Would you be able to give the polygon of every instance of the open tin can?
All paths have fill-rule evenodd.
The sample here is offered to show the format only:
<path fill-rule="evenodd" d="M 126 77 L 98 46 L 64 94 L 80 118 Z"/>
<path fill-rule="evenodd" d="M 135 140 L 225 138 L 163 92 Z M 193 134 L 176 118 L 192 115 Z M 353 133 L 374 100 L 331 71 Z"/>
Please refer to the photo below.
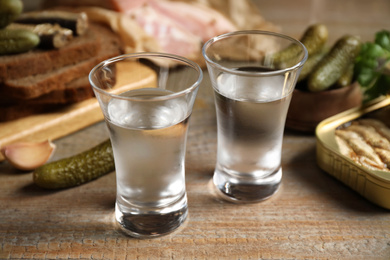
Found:
<path fill-rule="evenodd" d="M 374 170 L 360 165 L 350 158 L 341 153 L 336 137 L 336 129 L 340 129 L 354 121 L 363 118 L 370 118 L 379 120 L 385 124 L 390 129 L 390 96 L 376 99 L 365 105 L 350 109 L 341 113 L 326 119 L 319 123 L 316 129 L 316 136 L 317 142 L 316 151 L 317 163 L 321 169 L 333 176 L 357 192 L 370 201 L 384 208 L 390 209 L 390 171 Z"/>

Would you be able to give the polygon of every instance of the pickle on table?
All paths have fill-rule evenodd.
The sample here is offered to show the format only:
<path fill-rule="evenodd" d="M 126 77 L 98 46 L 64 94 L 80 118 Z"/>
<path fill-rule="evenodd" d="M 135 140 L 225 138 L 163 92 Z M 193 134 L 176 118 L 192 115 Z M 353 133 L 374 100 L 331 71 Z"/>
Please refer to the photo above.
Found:
<path fill-rule="evenodd" d="M 315 24 L 308 27 L 301 38 L 300 41 L 306 48 L 308 52 L 309 57 L 321 51 L 325 45 L 328 39 L 328 31 L 327 27 L 323 24 Z M 274 56 L 274 60 L 277 65 L 284 62 L 288 64 L 288 60 L 292 59 L 298 55 L 301 49 L 298 45 L 294 44 L 289 46 L 283 50 L 279 52 Z"/>
<path fill-rule="evenodd" d="M 0 32 L 0 55 L 14 54 L 19 53 L 26 52 L 36 47 L 40 43 L 40 39 L 38 35 L 34 33 L 29 30 L 21 29 L 14 30 L 8 29 L 2 29 Z"/>
<path fill-rule="evenodd" d="M 309 75 L 308 80 L 308 87 L 309 91 L 316 92 L 325 90 L 331 87 L 340 78 L 357 56 L 359 54 L 361 43 L 359 38 L 355 36 L 346 35 L 338 40 L 333 46 L 331 50 L 327 54 L 320 62 L 315 68 L 313 72 Z"/>
<path fill-rule="evenodd" d="M 3 28 L 14 21 L 21 13 L 23 8 L 23 4 L 21 0 L 0 0 L 0 28 Z"/>
<path fill-rule="evenodd" d="M 50 189 L 57 189 L 74 187 L 90 181 L 102 176 L 115 170 L 115 167 L 112 149 L 110 140 L 106 140 L 100 144 L 88 150 L 74 156 L 66 158 L 46 164 L 34 170 L 33 175 L 33 180 L 35 184 L 43 188 Z"/>

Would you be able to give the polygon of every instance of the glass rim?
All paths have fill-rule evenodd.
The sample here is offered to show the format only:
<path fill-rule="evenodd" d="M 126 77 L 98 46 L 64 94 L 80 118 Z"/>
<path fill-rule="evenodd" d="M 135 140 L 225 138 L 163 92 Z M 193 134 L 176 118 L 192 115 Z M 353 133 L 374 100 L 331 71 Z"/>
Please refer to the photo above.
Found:
<path fill-rule="evenodd" d="M 123 54 L 105 60 L 97 64 L 90 72 L 88 78 L 91 85 L 93 89 L 97 91 L 113 98 L 131 101 L 141 101 L 145 102 L 167 100 L 176 98 L 187 94 L 194 91 L 199 86 L 203 79 L 203 74 L 202 70 L 198 64 L 184 57 L 178 55 L 166 53 L 154 52 L 139 52 L 137 53 Z M 153 97 L 146 99 L 134 97 L 122 96 L 119 94 L 115 94 L 105 90 L 95 85 L 93 79 L 92 79 L 97 71 L 103 68 L 108 65 L 121 61 L 132 59 L 143 58 L 150 58 L 152 57 L 166 59 L 177 61 L 190 66 L 199 73 L 197 80 L 191 85 L 183 90 L 165 95 L 163 96 Z"/>
<path fill-rule="evenodd" d="M 269 31 L 255 30 L 239 30 L 241 31 L 236 31 L 223 34 L 216 36 L 210 39 L 203 45 L 202 50 L 202 54 L 207 63 L 211 64 L 221 70 L 229 73 L 244 76 L 252 76 L 257 75 L 266 76 L 270 76 L 282 74 L 296 69 L 303 66 L 306 61 L 308 57 L 308 52 L 306 47 L 298 40 L 290 36 L 279 33 Z M 266 35 L 281 38 L 288 40 L 292 43 L 295 43 L 302 47 L 304 54 L 303 58 L 297 63 L 293 66 L 282 69 L 278 69 L 273 71 L 259 72 L 237 71 L 239 70 L 230 69 L 221 65 L 216 62 L 211 60 L 206 53 L 206 49 L 214 43 L 223 39 L 228 38 L 232 36 L 236 36 L 238 35 Z"/>

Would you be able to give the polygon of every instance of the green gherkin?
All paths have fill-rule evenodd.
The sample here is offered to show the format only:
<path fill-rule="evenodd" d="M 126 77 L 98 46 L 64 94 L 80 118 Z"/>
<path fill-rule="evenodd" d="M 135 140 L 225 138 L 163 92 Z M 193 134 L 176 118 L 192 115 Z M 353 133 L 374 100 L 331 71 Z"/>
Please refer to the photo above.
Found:
<path fill-rule="evenodd" d="M 13 30 L 9 29 L 2 29 L 0 32 L 0 55 L 14 54 L 26 52 L 36 47 L 40 43 L 40 39 L 38 35 L 29 30 L 21 29 L 17 29 Z"/>
<path fill-rule="evenodd" d="M 110 140 L 107 140 L 102 143 L 86 151 L 74 156 L 46 164 L 36 169 L 33 173 L 33 180 L 35 184 L 43 188 L 50 189 L 68 188 L 80 185 L 87 182 L 102 176 L 115 170 L 114 159 Z"/>
<path fill-rule="evenodd" d="M 306 79 L 314 69 L 316 66 L 323 58 L 326 55 L 327 51 L 324 47 L 324 50 L 321 51 L 314 54 L 309 57 L 303 66 L 299 76 L 298 81 L 301 81 Z"/>
<path fill-rule="evenodd" d="M 361 44 L 359 37 L 347 35 L 338 40 L 327 54 L 320 62 L 309 76 L 308 79 L 308 89 L 313 92 L 323 91 L 329 88 L 343 75 L 350 65 L 355 59 L 359 53 Z"/>
<path fill-rule="evenodd" d="M 305 31 L 303 35 L 300 39 L 300 42 L 306 47 L 308 54 L 309 58 L 314 55 L 322 51 L 328 39 L 328 30 L 326 26 L 322 24 L 315 24 L 308 27 Z M 294 60 L 301 51 L 301 49 L 298 45 L 294 44 L 276 53 L 273 58 L 274 62 L 277 68 L 281 68 L 295 64 Z"/>
<path fill-rule="evenodd" d="M 354 62 L 351 62 L 345 71 L 337 81 L 335 86 L 340 88 L 348 86 L 352 84 L 354 73 Z"/>
<path fill-rule="evenodd" d="M 0 0 L 0 28 L 3 28 L 14 21 L 21 13 L 23 9 L 23 4 L 21 0 Z"/>

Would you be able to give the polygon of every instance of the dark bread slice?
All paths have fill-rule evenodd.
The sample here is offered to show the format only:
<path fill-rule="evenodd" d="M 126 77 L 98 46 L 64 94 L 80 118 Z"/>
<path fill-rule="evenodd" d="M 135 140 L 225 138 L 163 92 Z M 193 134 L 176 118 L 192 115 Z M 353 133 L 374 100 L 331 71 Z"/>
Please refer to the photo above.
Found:
<path fill-rule="evenodd" d="M 25 100 L 21 99 L 11 99 L 6 97 L 0 96 L 0 105 L 15 105 L 26 104 L 30 105 L 41 104 L 67 104 L 79 102 L 89 98 L 94 97 L 93 90 L 89 83 L 88 76 L 83 77 L 79 78 L 72 81 L 66 85 L 65 89 L 60 90 L 56 90 L 33 99 L 29 99 Z"/>
<path fill-rule="evenodd" d="M 74 65 L 69 65 L 47 73 L 10 80 L 6 80 L 0 88 L 0 95 L 12 99 L 31 99 L 36 98 L 53 91 L 58 91 L 66 89 L 67 84 L 79 78 L 87 76 L 92 68 L 98 63 L 111 57 L 119 55 L 121 52 L 121 45 L 119 37 L 108 28 L 100 25 L 91 25 L 89 30 L 93 30 L 96 34 L 99 42 L 103 47 L 95 57 L 85 60 Z"/>
<path fill-rule="evenodd" d="M 72 67 L 79 69 L 81 65 L 67 66 L 62 72 L 72 79 L 65 79 L 66 83 L 58 81 L 65 76 L 54 72 L 49 73 L 53 79 L 48 80 L 51 82 L 57 82 L 56 88 L 48 93 L 40 95 L 39 97 L 28 99 L 16 99 L 9 95 L 8 90 L 10 89 L 5 86 L 0 86 L 0 122 L 8 121 L 40 113 L 45 113 L 66 107 L 69 104 L 79 102 L 94 96 L 92 88 L 89 83 L 88 78 L 89 71 L 97 64 L 102 61 L 111 57 L 119 55 L 122 53 L 122 47 L 119 37 L 106 27 L 96 25 L 93 27 L 99 28 L 99 43 L 102 47 L 101 50 L 97 56 L 81 63 L 89 69 L 82 68 L 83 76 L 77 77 L 71 74 L 76 70 Z M 26 89 L 37 87 L 29 85 Z M 77 75 L 81 74 L 76 71 Z"/>
<path fill-rule="evenodd" d="M 35 99 L 28 100 L 22 101 L 6 101 L 1 98 L 0 103 L 0 122 L 8 121 L 13 120 L 35 114 L 53 111 L 57 109 L 65 107 L 66 104 L 76 103 L 94 97 L 94 94 L 92 88 L 89 83 L 88 76 L 75 80 L 68 84 L 67 88 L 64 90 L 56 90 L 52 92 L 42 96 Z"/>
<path fill-rule="evenodd" d="M 57 109 L 64 107 L 64 105 L 50 104 L 39 104 L 32 106 L 28 104 L 20 104 L 16 105 L 0 105 L 0 122 L 4 122 L 36 114 L 45 112 L 54 111 Z"/>
<path fill-rule="evenodd" d="M 68 84 L 67 88 L 64 90 L 56 90 L 52 92 L 42 96 L 35 99 L 28 100 L 22 101 L 13 101 L 9 102 L 4 100 L 0 100 L 0 122 L 8 121 L 24 117 L 35 114 L 53 111 L 57 109 L 65 107 L 66 104 L 76 103 L 94 97 L 94 94 L 92 88 L 89 83 L 88 76 L 75 80 Z"/>
<path fill-rule="evenodd" d="M 68 84 L 64 90 L 55 90 L 47 94 L 45 94 L 37 98 L 30 100 L 25 100 L 26 103 L 31 104 L 66 104 L 75 103 L 94 97 L 94 93 L 92 88 L 89 82 L 88 76 L 86 76 L 81 78 L 74 80 Z"/>
<path fill-rule="evenodd" d="M 50 73 L 33 76 L 29 76 L 21 79 L 6 81 L 4 86 L 0 87 L 1 91 L 0 90 L 1 95 L 9 98 L 22 99 L 33 99 L 41 96 L 55 90 L 64 90 L 67 84 L 71 82 L 73 79 L 84 76 L 87 74 L 96 62 L 95 57 L 72 66 L 64 67 Z"/>
<path fill-rule="evenodd" d="M 35 50 L 20 54 L 0 56 L 0 82 L 3 82 L 8 79 L 9 80 L 16 79 L 49 72 L 65 66 L 74 64 L 84 60 L 86 60 L 97 55 L 101 47 L 98 40 L 98 33 L 96 32 L 97 28 L 95 26 L 91 26 L 84 36 L 80 37 L 76 37 L 67 45 L 59 49 L 45 50 L 35 49 Z"/>

